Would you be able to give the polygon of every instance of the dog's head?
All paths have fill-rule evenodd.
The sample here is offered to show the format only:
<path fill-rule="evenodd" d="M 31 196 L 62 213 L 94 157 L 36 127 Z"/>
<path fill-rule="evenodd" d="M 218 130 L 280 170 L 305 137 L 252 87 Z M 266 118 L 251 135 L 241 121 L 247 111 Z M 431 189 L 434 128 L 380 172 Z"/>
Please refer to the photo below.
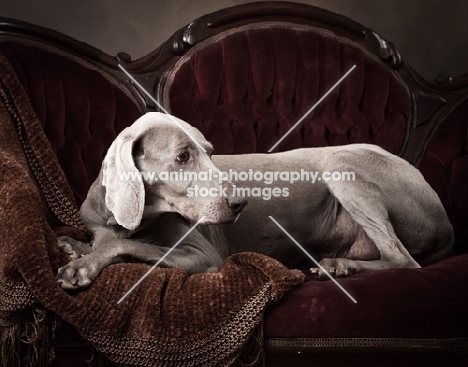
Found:
<path fill-rule="evenodd" d="M 121 132 L 111 145 L 103 162 L 102 173 L 102 184 L 106 187 L 105 202 L 118 224 L 133 231 L 140 223 L 142 218 L 154 216 L 164 212 L 177 212 L 192 222 L 206 216 L 202 223 L 215 224 L 234 221 L 247 203 L 245 199 L 233 196 L 233 184 L 227 180 L 219 184 L 218 177 L 220 173 L 211 160 L 213 147 L 203 136 L 200 131 L 180 119 L 157 112 L 152 112 L 144 115 L 132 125 Z"/>

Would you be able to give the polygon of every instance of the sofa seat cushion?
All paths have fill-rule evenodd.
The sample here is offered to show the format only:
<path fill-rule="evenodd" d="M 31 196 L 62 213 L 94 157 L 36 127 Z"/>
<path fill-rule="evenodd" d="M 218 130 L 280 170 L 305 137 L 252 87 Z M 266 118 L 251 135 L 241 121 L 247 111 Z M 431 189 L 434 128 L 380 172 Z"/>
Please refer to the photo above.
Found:
<path fill-rule="evenodd" d="M 468 269 L 468 255 L 457 255 L 427 265 L 420 269 L 394 269 L 362 273 L 340 280 L 340 284 L 358 301 L 355 305 L 332 281 L 318 281 L 309 275 L 307 281 L 300 287 L 287 294 L 280 302 L 269 309 L 265 317 L 264 328 L 266 338 L 395 338 L 438 339 L 465 338 L 468 327 Z"/>

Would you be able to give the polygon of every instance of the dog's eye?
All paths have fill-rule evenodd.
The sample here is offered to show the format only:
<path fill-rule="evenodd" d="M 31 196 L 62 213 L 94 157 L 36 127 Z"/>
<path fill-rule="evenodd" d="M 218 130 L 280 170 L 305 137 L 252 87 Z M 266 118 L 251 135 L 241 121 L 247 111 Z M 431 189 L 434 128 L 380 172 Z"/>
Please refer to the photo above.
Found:
<path fill-rule="evenodd" d="M 176 158 L 179 163 L 184 164 L 189 160 L 190 156 L 189 152 L 185 151 L 185 152 L 179 154 Z"/>

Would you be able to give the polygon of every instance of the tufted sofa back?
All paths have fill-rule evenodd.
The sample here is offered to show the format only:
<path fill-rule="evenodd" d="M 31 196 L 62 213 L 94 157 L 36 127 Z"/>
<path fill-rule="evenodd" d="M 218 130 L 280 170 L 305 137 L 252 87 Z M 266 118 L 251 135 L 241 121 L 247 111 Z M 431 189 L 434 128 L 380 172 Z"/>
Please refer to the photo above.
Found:
<path fill-rule="evenodd" d="M 462 102 L 455 107 L 441 123 L 430 139 L 423 158 L 418 167 L 426 179 L 438 194 L 447 212 L 453 226 L 457 243 L 456 250 L 462 252 L 468 252 L 468 94 Z"/>
<path fill-rule="evenodd" d="M 396 154 L 401 152 L 406 138 L 408 119 L 410 111 L 409 94 L 406 88 L 386 65 L 360 45 L 326 30 L 311 26 L 281 22 L 260 22 L 228 30 L 199 43 L 182 56 L 166 76 L 163 94 L 163 104 L 169 111 L 200 129 L 213 144 L 218 154 L 266 152 L 355 64 L 355 70 L 275 149 L 281 151 L 304 147 L 315 147 L 356 143 L 375 143 Z"/>
<path fill-rule="evenodd" d="M 9 59 L 28 95 L 31 103 L 58 158 L 60 164 L 73 190 L 78 206 L 85 199 L 90 185 L 98 175 L 105 155 L 109 146 L 121 130 L 135 121 L 141 114 L 136 105 L 125 90 L 105 72 L 80 58 L 46 45 L 25 40 L 12 40 L 0 43 L 0 51 Z"/>

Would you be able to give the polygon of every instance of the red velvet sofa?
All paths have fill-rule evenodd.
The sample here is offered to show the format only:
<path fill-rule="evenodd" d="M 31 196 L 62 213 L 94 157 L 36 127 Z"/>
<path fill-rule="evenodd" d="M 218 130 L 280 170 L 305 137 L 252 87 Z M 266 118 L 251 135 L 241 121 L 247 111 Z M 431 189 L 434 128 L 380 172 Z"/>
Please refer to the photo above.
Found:
<path fill-rule="evenodd" d="M 171 113 L 196 126 L 213 143 L 217 154 L 265 152 L 354 64 L 357 68 L 275 150 L 358 143 L 373 143 L 401 156 L 417 167 L 440 196 L 454 228 L 456 243 L 454 254 L 435 263 L 423 263 L 422 269 L 396 269 L 358 274 L 339 281 L 359 301 L 355 305 L 331 282 L 322 282 L 309 275 L 306 282 L 269 308 L 264 318 L 266 366 L 417 366 L 429 366 L 445 362 L 454 366 L 468 366 L 468 103 L 468 76 L 442 77 L 433 82 L 427 81 L 409 66 L 392 44 L 373 31 L 342 16 L 302 4 L 265 2 L 238 6 L 201 17 L 180 30 L 148 56 L 134 61 L 125 52 L 112 57 L 92 47 L 50 30 L 7 19 L 0 19 L 0 49 L 14 66 L 80 204 L 100 169 L 103 156 L 115 136 L 144 112 L 158 109 L 154 102 L 138 89 L 118 66 L 119 62 Z M 64 325 L 54 339 L 57 366 L 82 366 L 90 357 L 90 348 L 69 325 Z M 105 363 L 102 355 L 91 363 Z"/>

